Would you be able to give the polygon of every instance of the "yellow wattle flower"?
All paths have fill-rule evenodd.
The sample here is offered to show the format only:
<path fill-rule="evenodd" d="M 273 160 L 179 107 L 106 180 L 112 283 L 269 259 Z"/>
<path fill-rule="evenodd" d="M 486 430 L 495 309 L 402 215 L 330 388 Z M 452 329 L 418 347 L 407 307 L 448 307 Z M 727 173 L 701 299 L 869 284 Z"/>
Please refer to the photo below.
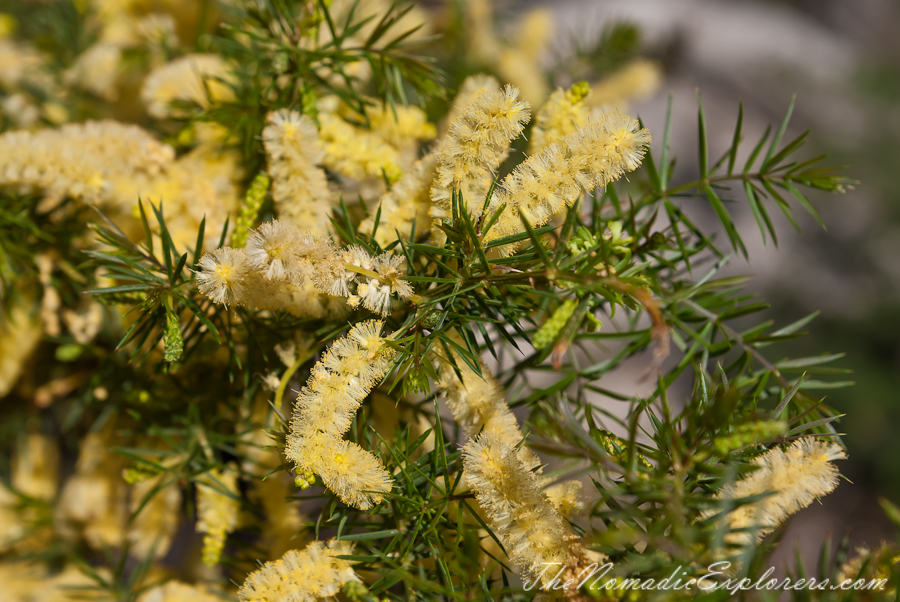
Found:
<path fill-rule="evenodd" d="M 497 170 L 508 153 L 510 142 L 519 136 L 530 117 L 530 106 L 519 98 L 518 89 L 507 85 L 502 91 L 481 90 L 450 125 L 447 136 L 442 140 L 436 152 L 438 158 L 437 171 L 431 194 L 433 204 L 432 217 L 443 219 L 451 216 L 452 190 L 458 190 L 470 212 L 479 213 Z"/>
<path fill-rule="evenodd" d="M 845 451 L 835 443 L 811 437 L 805 437 L 795 441 L 785 449 L 776 446 L 752 461 L 758 468 L 746 477 L 723 488 L 716 497 L 723 500 L 735 500 L 772 492 L 769 496 L 755 502 L 743 505 L 728 513 L 725 518 L 729 523 L 731 532 L 726 537 L 726 542 L 737 545 L 745 545 L 752 540 L 758 541 L 779 526 L 787 517 L 808 506 L 816 499 L 833 491 L 839 483 L 839 472 L 833 461 L 847 458 Z M 705 512 L 705 518 L 716 514 L 716 509 Z"/>
<path fill-rule="evenodd" d="M 344 585 L 350 582 L 361 582 L 348 561 L 337 557 L 353 554 L 353 545 L 349 542 L 332 539 L 327 542 L 314 541 L 303 550 L 291 550 L 278 560 L 268 562 L 248 576 L 238 591 L 238 596 L 241 602 L 276 602 L 284 600 L 295 602 L 312 602 L 337 594 Z"/>
<path fill-rule="evenodd" d="M 391 367 L 394 353 L 380 333 L 384 322 L 371 320 L 355 325 L 346 336 L 333 342 L 318 364 L 312 370 L 309 380 L 299 394 L 294 408 L 284 455 L 294 463 L 298 474 L 314 473 L 321 477 L 326 487 L 348 504 L 361 509 L 367 509 L 380 502 L 392 487 L 390 476 L 376 457 L 356 444 L 341 438 L 350 428 L 354 414 L 370 391 L 377 386 Z"/>
<path fill-rule="evenodd" d="M 272 181 L 272 196 L 276 211 L 280 219 L 317 235 L 326 234 L 330 229 L 330 218 L 332 210 L 332 193 L 329 189 L 325 173 L 319 166 L 325 157 L 319 134 L 311 119 L 296 112 L 283 109 L 269 115 L 262 135 L 268 158 L 268 168 Z"/>
<path fill-rule="evenodd" d="M 533 155 L 542 150 L 551 143 L 558 142 L 566 136 L 571 134 L 587 124 L 591 113 L 584 103 L 584 96 L 560 88 L 552 93 L 536 115 L 529 143 L 528 154 Z"/>
<path fill-rule="evenodd" d="M 198 481 L 197 494 L 197 519 L 196 530 L 204 534 L 202 552 L 203 562 L 209 566 L 213 566 L 219 562 L 227 535 L 237 527 L 240 509 L 240 502 L 237 475 L 231 470 L 212 469 Z"/>
<path fill-rule="evenodd" d="M 524 232 L 523 217 L 534 228 L 544 225 L 556 214 L 579 200 L 585 192 L 604 187 L 640 165 L 651 138 L 648 129 L 641 129 L 637 120 L 617 113 L 608 113 L 530 157 L 505 178 L 491 199 L 487 214 L 494 214 L 505 204 L 505 209 L 484 239 L 489 241 Z M 501 249 L 502 254 L 511 254 L 517 245 L 508 245 Z"/>

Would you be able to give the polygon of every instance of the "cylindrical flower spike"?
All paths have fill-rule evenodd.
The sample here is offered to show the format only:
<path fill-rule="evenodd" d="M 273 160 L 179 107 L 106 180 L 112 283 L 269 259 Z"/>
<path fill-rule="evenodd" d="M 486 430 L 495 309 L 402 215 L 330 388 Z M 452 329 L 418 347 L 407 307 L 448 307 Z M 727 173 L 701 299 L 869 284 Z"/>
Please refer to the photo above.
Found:
<path fill-rule="evenodd" d="M 546 493 L 541 490 L 538 476 L 521 460 L 515 447 L 494 433 L 485 432 L 469 440 L 463 449 L 463 461 L 466 480 L 483 510 L 487 513 L 491 526 L 506 549 L 512 561 L 532 577 L 542 579 L 545 585 L 562 570 L 567 574 L 574 573 L 594 562 L 600 563 L 606 557 L 583 548 L 578 537 L 554 507 Z M 566 593 L 571 596 L 577 595 L 577 589 Z"/>
<path fill-rule="evenodd" d="M 348 504 L 361 509 L 367 509 L 380 502 L 384 494 L 391 490 L 391 478 L 374 455 L 342 437 L 350 428 L 354 414 L 370 391 L 376 387 L 391 367 L 394 353 L 380 333 L 384 322 L 373 320 L 357 324 L 346 336 L 333 342 L 320 361 L 313 369 L 305 387 L 300 391 L 293 413 L 284 456 L 296 464 L 298 474 L 314 473 L 320 475 L 326 487 Z M 308 483 L 310 479 L 303 477 L 303 482 Z"/>
<path fill-rule="evenodd" d="M 70 196 L 98 204 L 115 203 L 125 207 L 134 204 L 134 197 L 125 198 L 126 191 L 130 196 L 136 184 L 144 184 L 143 189 L 154 178 L 172 167 L 175 162 L 175 153 L 173 148 L 156 140 L 151 134 L 136 126 L 105 120 L 66 125 L 58 129 L 45 129 L 33 133 L 23 130 L 8 132 L 0 136 L 0 184 L 7 186 L 24 186 L 44 190 L 59 196 Z"/>
<path fill-rule="evenodd" d="M 190 101 L 206 109 L 210 105 L 210 101 L 234 99 L 233 90 L 225 83 L 233 77 L 231 73 L 232 68 L 221 56 L 214 54 L 190 54 L 154 69 L 145 79 L 141 92 L 141 98 L 151 115 L 158 118 L 165 118 L 171 116 L 183 116 L 181 111 L 171 106 L 174 101 Z"/>
<path fill-rule="evenodd" d="M 758 542 L 791 515 L 811 504 L 814 500 L 831 492 L 838 486 L 839 472 L 833 461 L 847 458 L 845 451 L 835 443 L 811 437 L 805 437 L 794 442 L 784 450 L 779 447 L 773 448 L 753 461 L 758 469 L 746 477 L 723 488 L 717 497 L 724 500 L 735 500 L 772 492 L 772 494 L 756 502 L 745 504 L 728 513 L 726 519 L 730 524 L 731 532 L 725 540 L 734 545 L 744 545 L 750 542 L 754 531 Z M 715 509 L 706 512 L 707 517 L 716 514 Z"/>
<path fill-rule="evenodd" d="M 638 59 L 628 64 L 592 86 L 591 94 L 585 99 L 585 103 L 594 110 L 626 110 L 629 103 L 649 97 L 658 90 L 663 80 L 662 67 L 657 62 L 645 59 Z"/>
<path fill-rule="evenodd" d="M 496 78 L 492 76 L 484 74 L 478 74 L 467 77 L 461 84 L 450 108 L 441 125 L 441 137 L 444 136 L 449 128 L 453 123 L 462 113 L 475 97 L 485 91 L 495 92 L 499 92 L 501 88 L 500 84 Z"/>
<path fill-rule="evenodd" d="M 239 494 L 236 473 L 229 471 L 216 470 L 209 471 L 200 482 L 197 493 L 197 501 L 198 519 L 196 527 L 197 531 L 204 534 L 203 541 L 203 562 L 211 567 L 219 562 L 227 534 L 236 529 L 240 508 Z"/>
<path fill-rule="evenodd" d="M 452 353 L 457 369 L 448 361 L 441 359 L 438 369 L 440 380 L 437 386 L 446 397 L 446 401 L 456 421 L 469 436 L 481 432 L 490 433 L 516 448 L 520 460 L 536 475 L 542 472 L 541 461 L 531 448 L 521 444 L 524 437 L 516 418 L 505 401 L 502 388 L 485 365 L 481 366 L 482 376 L 477 375 L 458 355 Z M 577 515 L 584 507 L 580 498 L 582 486 L 581 481 L 573 480 L 554 484 L 545 490 L 554 508 L 567 518 Z"/>
<path fill-rule="evenodd" d="M 557 213 L 567 206 L 573 205 L 585 192 L 604 187 L 640 165 L 650 138 L 649 131 L 640 127 L 636 119 L 616 113 L 607 113 L 585 127 L 548 146 L 540 153 L 529 158 L 506 177 L 491 199 L 487 214 L 497 212 L 503 204 L 507 206 L 485 238 L 489 241 L 524 232 L 523 217 L 535 228 L 545 224 Z M 501 250 L 508 255 L 515 250 L 515 245 L 508 245 Z"/>
<path fill-rule="evenodd" d="M 317 166 L 324 161 L 324 154 L 318 131 L 310 118 L 295 111 L 282 110 L 269 114 L 262 136 L 269 160 L 269 171 L 272 178 L 272 196 L 276 211 L 281 220 L 304 228 L 314 234 L 325 234 L 329 229 L 332 206 L 332 197 L 324 171 Z"/>
<path fill-rule="evenodd" d="M 353 554 L 353 545 L 349 542 L 332 539 L 327 542 L 314 541 L 302 551 L 292 550 L 276 561 L 268 562 L 259 569 L 248 576 L 238 591 L 238 596 L 241 602 L 311 602 L 336 595 L 347 582 L 361 582 L 348 561 L 337 557 Z"/>
<path fill-rule="evenodd" d="M 472 435 L 482 432 L 490 433 L 516 448 L 525 439 L 516 419 L 506 403 L 501 386 L 493 377 L 487 367 L 482 365 L 482 376 L 477 375 L 458 355 L 453 354 L 456 367 L 459 371 L 459 377 L 451 362 L 441 359 L 438 372 L 442 380 L 437 384 L 446 397 L 447 404 L 453 414 L 455 420 L 467 434 Z M 539 470 L 540 460 L 534 452 L 526 446 L 520 446 L 518 452 L 520 459 L 528 466 L 529 470 Z"/>
<path fill-rule="evenodd" d="M 319 102 L 320 135 L 323 142 L 324 162 L 329 169 L 353 178 L 360 179 L 367 177 L 386 178 L 391 182 L 397 181 L 402 175 L 399 155 L 396 149 L 375 132 L 354 126 L 335 113 L 337 99 L 325 98 Z"/>
<path fill-rule="evenodd" d="M 480 212 L 489 188 L 495 177 L 498 168 L 508 152 L 510 142 L 521 133 L 530 116 L 529 104 L 519 100 L 518 90 L 510 85 L 499 91 L 484 90 L 471 101 L 451 125 L 447 137 L 441 142 L 437 152 L 438 160 L 437 174 L 431 192 L 433 204 L 432 216 L 439 219 L 451 216 L 452 190 L 458 190 L 471 213 Z"/>

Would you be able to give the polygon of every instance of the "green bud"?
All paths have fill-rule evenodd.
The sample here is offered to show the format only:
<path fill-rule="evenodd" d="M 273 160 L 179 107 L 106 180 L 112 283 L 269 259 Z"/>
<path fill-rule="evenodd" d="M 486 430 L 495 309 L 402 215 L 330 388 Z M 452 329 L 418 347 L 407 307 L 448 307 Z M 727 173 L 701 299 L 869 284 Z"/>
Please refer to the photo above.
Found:
<path fill-rule="evenodd" d="M 136 468 L 128 468 L 123 470 L 122 476 L 126 483 L 131 484 L 139 483 L 148 479 L 154 475 L 154 473 L 147 470 Z"/>
<path fill-rule="evenodd" d="M 541 327 L 535 334 L 532 340 L 533 345 L 537 349 L 541 349 L 554 342 L 557 336 L 572 315 L 578 303 L 573 300 L 567 300 L 555 310 L 553 314 Z"/>
<path fill-rule="evenodd" d="M 648 250 L 655 250 L 659 248 L 668 241 L 667 237 L 661 232 L 654 232 L 647 241 L 644 246 Z"/>
<path fill-rule="evenodd" d="M 567 100 L 573 104 L 580 102 L 590 93 L 590 84 L 586 81 L 579 81 L 572 86 L 566 93 Z"/>
<path fill-rule="evenodd" d="M 594 434 L 594 438 L 610 456 L 618 460 L 622 460 L 626 458 L 628 454 L 628 442 L 616 435 L 606 430 L 598 429 Z M 652 465 L 642 454 L 636 454 L 638 462 L 648 468 L 652 468 Z"/>
<path fill-rule="evenodd" d="M 788 430 L 788 425 L 785 421 L 773 420 L 762 420 L 736 426 L 731 433 L 718 437 L 713 443 L 713 447 L 720 456 L 724 456 L 733 451 L 752 445 L 784 436 Z"/>
<path fill-rule="evenodd" d="M 141 303 L 141 310 L 146 313 L 152 312 L 159 306 L 160 300 L 160 293 L 158 289 L 153 290 L 148 292 Z"/>
<path fill-rule="evenodd" d="M 168 362 L 175 362 L 181 357 L 183 350 L 183 338 L 178 317 L 174 312 L 167 312 L 166 317 L 167 321 L 166 330 L 163 338 L 164 352 L 164 359 Z"/>
<path fill-rule="evenodd" d="M 61 362 L 70 362 L 75 360 L 82 354 L 82 346 L 78 344 L 65 344 L 57 347 L 54 354 L 56 359 Z"/>
<path fill-rule="evenodd" d="M 309 117 L 318 123 L 317 95 L 312 87 L 304 87 L 302 91 L 301 100 L 302 114 Z"/>
<path fill-rule="evenodd" d="M 246 194 L 245 200 L 241 207 L 231 239 L 231 247 L 238 248 L 245 246 L 250 230 L 257 221 L 259 211 L 263 203 L 270 184 L 270 177 L 264 173 L 259 173 L 254 179 Z"/>
<path fill-rule="evenodd" d="M 598 241 L 596 236 L 591 232 L 582 226 L 577 228 L 575 234 L 566 243 L 568 250 L 574 254 L 584 252 L 597 245 Z"/>

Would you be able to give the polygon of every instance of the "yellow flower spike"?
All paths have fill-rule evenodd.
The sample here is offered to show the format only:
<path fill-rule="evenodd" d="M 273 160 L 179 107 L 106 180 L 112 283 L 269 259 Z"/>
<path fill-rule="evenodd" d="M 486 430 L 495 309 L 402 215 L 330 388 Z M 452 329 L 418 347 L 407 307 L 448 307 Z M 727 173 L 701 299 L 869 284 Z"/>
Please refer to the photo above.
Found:
<path fill-rule="evenodd" d="M 441 143 L 437 153 L 438 160 L 435 180 L 431 190 L 432 206 L 432 217 L 442 219 L 451 216 L 452 189 L 458 189 L 471 213 L 479 213 L 495 174 L 508 152 L 510 142 L 519 136 L 530 117 L 530 106 L 519 98 L 518 89 L 508 85 L 502 91 L 482 90 L 465 108 L 451 125 L 447 136 Z"/>
<path fill-rule="evenodd" d="M 283 109 L 269 114 L 262 135 L 269 163 L 268 168 L 272 181 L 272 196 L 276 212 L 282 221 L 303 228 L 316 236 L 324 234 L 329 230 L 333 196 L 329 187 L 325 173 L 319 166 L 325 161 L 322 140 L 311 118 L 294 111 Z"/>
<path fill-rule="evenodd" d="M 638 120 L 616 113 L 608 113 L 530 157 L 505 178 L 490 200 L 488 214 L 494 214 L 504 204 L 505 209 L 485 238 L 487 242 L 523 232 L 522 216 L 526 216 L 531 226 L 536 228 L 545 224 L 555 215 L 578 201 L 586 191 L 604 187 L 640 165 L 651 138 L 648 130 L 640 128 Z M 516 244 L 503 246 L 501 253 L 508 254 L 514 252 Z"/>
<path fill-rule="evenodd" d="M 348 561 L 337 557 L 353 554 L 353 543 L 333 539 L 326 542 L 314 541 L 303 550 L 290 550 L 281 559 L 267 563 L 248 576 L 237 592 L 240 602 L 273 602 L 285 600 L 300 602 L 311 602 L 337 594 L 346 583 L 361 582 Z"/>
<path fill-rule="evenodd" d="M 717 497 L 724 500 L 741 499 L 769 492 L 775 493 L 752 504 L 744 505 L 727 514 L 726 519 L 730 524 L 732 532 L 726 536 L 726 542 L 738 545 L 745 545 L 753 539 L 754 531 L 757 542 L 775 529 L 789 516 L 811 504 L 814 500 L 833 491 L 839 483 L 839 472 L 833 461 L 847 458 L 845 451 L 835 443 L 811 437 L 805 437 L 794 442 L 784 450 L 774 447 L 753 461 L 758 469 L 742 479 L 723 488 Z M 719 510 L 711 509 L 705 513 L 704 517 L 714 516 Z"/>
<path fill-rule="evenodd" d="M 212 567 L 219 562 L 227 534 L 236 529 L 240 508 L 237 474 L 230 470 L 213 469 L 198 481 L 197 494 L 197 502 L 198 518 L 196 530 L 204 534 L 202 551 L 204 563 Z"/>
<path fill-rule="evenodd" d="M 385 344 L 381 331 L 384 322 L 372 320 L 358 324 L 344 337 L 333 342 L 318 364 L 314 368 L 295 405 L 284 455 L 297 466 L 297 474 L 308 484 L 314 482 L 313 472 L 320 476 L 324 485 L 348 504 L 364 510 L 377 504 L 392 487 L 391 479 L 375 455 L 340 437 L 350 428 L 353 416 L 365 397 L 380 382 L 392 365 L 394 350 Z"/>

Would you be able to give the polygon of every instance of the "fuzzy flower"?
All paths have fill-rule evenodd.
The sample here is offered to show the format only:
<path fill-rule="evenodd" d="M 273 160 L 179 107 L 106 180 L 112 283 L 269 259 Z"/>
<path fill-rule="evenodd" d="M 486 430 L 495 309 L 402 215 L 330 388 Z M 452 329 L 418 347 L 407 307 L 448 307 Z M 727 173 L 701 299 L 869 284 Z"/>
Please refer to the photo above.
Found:
<path fill-rule="evenodd" d="M 468 105 L 479 95 L 483 92 L 488 92 L 499 93 L 501 89 L 500 83 L 492 76 L 484 74 L 476 74 L 468 77 L 463 81 L 441 126 L 441 137 L 445 135 L 447 130 L 465 110 Z"/>
<path fill-rule="evenodd" d="M 326 543 L 319 541 L 312 542 L 302 551 L 294 550 L 287 552 L 280 560 L 268 562 L 259 569 L 248 576 L 238 591 L 238 596 L 241 602 L 311 602 L 336 595 L 346 583 L 360 581 L 348 561 L 337 557 L 353 554 L 353 545 L 348 542 L 331 539 Z"/>
<path fill-rule="evenodd" d="M 276 211 L 281 219 L 316 234 L 325 234 L 329 228 L 333 194 L 329 189 L 325 173 L 319 166 L 325 157 L 318 131 L 311 119 L 296 112 L 283 109 L 269 114 L 262 136 L 269 160 L 269 172 L 272 178 L 272 195 Z"/>
<path fill-rule="evenodd" d="M 456 370 L 448 358 L 442 356 L 439 363 L 438 371 L 440 378 L 438 386 L 443 394 L 456 422 L 461 426 L 464 432 L 471 436 L 481 432 L 487 432 L 516 448 L 525 438 L 515 417 L 506 403 L 502 388 L 485 365 L 481 365 L 482 377 L 465 363 L 459 355 L 451 351 Z M 520 459 L 532 470 L 539 470 L 540 460 L 534 452 L 526 446 L 521 446 L 519 452 Z M 464 345 L 461 339 L 454 332 L 453 337 L 458 344 Z"/>
<path fill-rule="evenodd" d="M 16 89 L 23 86 L 34 87 L 47 91 L 53 87 L 52 79 L 48 72 L 49 57 L 28 43 L 8 38 L 1 38 L 0 43 L 0 86 L 6 90 Z"/>
<path fill-rule="evenodd" d="M 366 111 L 373 132 L 375 132 L 387 142 L 396 148 L 405 147 L 417 141 L 433 140 L 436 136 L 436 129 L 434 125 L 428 122 L 426 113 L 418 107 L 397 105 L 392 108 L 379 102 L 375 107 Z"/>
<path fill-rule="evenodd" d="M 545 103 L 537 113 L 531 134 L 528 152 L 533 155 L 539 152 L 551 143 L 557 142 L 566 136 L 573 133 L 587 124 L 590 113 L 584 102 L 584 98 L 589 89 L 583 91 L 584 86 L 577 85 L 567 91 L 560 88 L 553 92 Z"/>
<path fill-rule="evenodd" d="M 197 501 L 198 520 L 196 526 L 196 531 L 204 534 L 202 554 L 204 563 L 211 567 L 217 564 L 221 556 L 227 534 L 236 529 L 240 508 L 237 476 L 234 472 L 215 469 L 208 473 L 198 482 Z"/>
<path fill-rule="evenodd" d="M 406 260 L 403 256 L 387 254 L 383 254 L 374 259 L 373 270 L 378 274 L 379 279 L 369 278 L 367 283 L 358 285 L 357 293 L 362 299 L 363 306 L 372 311 L 386 316 L 390 313 L 391 305 L 391 295 L 395 293 L 400 299 L 407 300 L 413 295 L 413 290 L 410 284 L 402 279 L 404 273 L 401 269 Z"/>
<path fill-rule="evenodd" d="M 844 450 L 835 443 L 811 437 L 805 437 L 794 442 L 784 450 L 779 447 L 772 448 L 752 462 L 759 468 L 746 477 L 723 488 L 717 497 L 722 500 L 737 500 L 770 492 L 775 492 L 758 501 L 740 506 L 727 514 L 731 532 L 726 539 L 730 544 L 745 545 L 754 538 L 758 542 L 791 515 L 808 506 L 816 499 L 829 493 L 837 487 L 839 480 L 839 472 L 833 461 L 847 458 Z M 706 517 L 714 515 L 717 511 L 711 510 L 706 512 Z"/>
<path fill-rule="evenodd" d="M 345 337 L 335 340 L 317 365 L 313 368 L 309 379 L 299 394 L 291 420 L 285 456 L 296 465 L 298 474 L 316 473 L 321 476 L 326 486 L 348 504 L 364 510 L 381 501 L 383 494 L 391 491 L 391 479 L 375 456 L 353 443 L 341 439 L 350 428 L 354 414 L 370 391 L 378 384 L 391 367 L 394 353 L 381 334 L 382 321 L 367 321 L 357 324 Z"/>
<path fill-rule="evenodd" d="M 282 109 L 271 113 L 267 117 L 267 126 L 262 133 L 262 137 L 267 153 L 272 161 L 288 160 L 295 161 L 302 158 L 314 165 L 322 162 L 323 154 L 315 125 L 310 118 L 297 112 L 286 109 Z"/>
<path fill-rule="evenodd" d="M 202 258 L 196 278 L 200 291 L 217 303 L 236 304 L 259 309 L 282 310 L 298 316 L 319 317 L 328 314 L 339 316 L 346 312 L 347 303 L 352 307 L 365 301 L 366 307 L 386 314 L 390 311 L 391 294 L 405 300 L 412 297 L 412 287 L 404 280 L 401 268 L 404 259 L 389 252 L 373 258 L 361 246 L 338 247 L 329 239 L 311 234 L 279 220 L 264 224 L 253 232 L 244 249 L 222 248 Z M 329 300 L 326 296 L 348 298 L 348 303 Z"/>
<path fill-rule="evenodd" d="M 506 177 L 490 202 L 488 213 L 492 214 L 505 204 L 505 209 L 486 237 L 488 241 L 523 232 L 522 217 L 535 228 L 544 225 L 555 215 L 581 198 L 584 193 L 596 188 L 602 188 L 640 165 L 650 138 L 648 130 L 640 128 L 637 120 L 618 113 L 606 113 L 598 120 L 565 137 L 558 143 L 551 144 L 538 154 L 530 157 Z M 507 254 L 514 252 L 515 245 L 507 245 L 502 251 Z"/>
<path fill-rule="evenodd" d="M 332 256 L 333 261 L 323 261 L 323 269 L 318 270 L 316 276 L 318 280 L 317 285 L 326 293 L 333 296 L 347 297 L 350 293 L 350 286 L 359 276 L 358 272 L 351 270 L 346 266 L 352 266 L 369 271 L 373 268 L 372 258 L 364 248 L 354 244 L 343 251 Z"/>
<path fill-rule="evenodd" d="M 440 377 L 438 388 L 444 395 L 455 420 L 469 436 L 480 432 L 489 434 L 496 440 L 515 448 L 518 459 L 528 470 L 538 476 L 542 472 L 541 461 L 534 451 L 522 443 L 524 436 L 515 417 L 505 402 L 502 388 L 485 365 L 481 366 L 482 376 L 477 375 L 457 354 L 453 353 L 456 369 L 444 358 L 440 360 L 438 371 Z M 560 482 L 545 489 L 545 493 L 553 509 L 568 518 L 579 514 L 585 505 L 580 499 L 582 483 L 576 480 Z M 454 332 L 453 336 L 458 344 L 463 343 Z M 546 479 L 538 477 L 539 486 Z"/>
<path fill-rule="evenodd" d="M 21 442 L 12 467 L 11 484 L 15 490 L 27 496 L 46 500 L 50 500 L 56 495 L 59 475 L 59 451 L 55 441 L 45 436 L 37 434 L 29 434 Z"/>
<path fill-rule="evenodd" d="M 391 182 L 397 181 L 402 175 L 398 150 L 376 133 L 350 124 L 332 111 L 327 110 L 319 112 L 320 133 L 325 153 L 324 163 L 329 169 L 352 178 L 361 179 L 368 177 L 381 178 L 385 177 Z M 326 108 L 329 99 L 319 104 Z"/>
<path fill-rule="evenodd" d="M 90 121 L 36 132 L 16 131 L 0 135 L 0 184 L 22 187 L 44 192 L 51 200 L 68 197 L 120 211 L 134 209 L 137 218 L 137 198 L 158 205 L 164 200 L 168 228 L 177 249 L 193 248 L 200 222 L 205 216 L 209 241 L 219 231 L 227 216 L 237 203 L 237 183 L 243 176 L 239 155 L 234 151 L 221 151 L 204 143 L 176 160 L 174 150 L 139 127 L 110 121 Z"/>
<path fill-rule="evenodd" d="M 245 254 L 240 250 L 223 247 L 205 255 L 198 264 L 202 270 L 195 273 L 199 291 L 217 303 L 226 305 L 238 303 L 244 294 L 251 272 L 251 266 Z"/>
<path fill-rule="evenodd" d="M 245 248 L 245 253 L 252 268 L 263 271 L 265 279 L 272 280 L 280 280 L 285 279 L 294 280 L 302 276 L 298 274 L 291 274 L 291 271 L 300 270 L 299 259 L 293 256 L 293 251 L 299 241 L 300 232 L 277 220 L 264 223 L 250 235 Z"/>
<path fill-rule="evenodd" d="M 152 117 L 162 118 L 183 116 L 183 111 L 172 107 L 171 103 L 178 101 L 193 103 L 203 108 L 208 108 L 212 102 L 233 99 L 234 95 L 228 83 L 232 76 L 231 67 L 221 56 L 214 54 L 191 54 L 156 68 L 148 75 L 141 90 L 141 98 Z"/>
<path fill-rule="evenodd" d="M 585 507 L 584 501 L 581 499 L 583 488 L 583 482 L 576 480 L 569 480 L 548 487 L 543 490 L 553 506 L 560 514 L 568 519 L 575 517 L 581 513 Z"/>
<path fill-rule="evenodd" d="M 406 240 L 411 239 L 414 225 L 417 235 L 428 232 L 430 222 L 429 213 L 431 206 L 430 192 L 431 184 L 434 179 L 437 160 L 435 153 L 430 153 L 421 159 L 415 162 L 410 170 L 405 173 L 380 200 L 380 208 L 381 212 L 377 231 L 375 231 L 375 212 L 360 224 L 359 231 L 365 234 L 375 233 L 375 240 L 384 248 L 399 238 Z"/>
<path fill-rule="evenodd" d="M 887 543 L 883 543 L 873 551 L 866 546 L 857 547 L 854 556 L 843 563 L 839 568 L 835 584 L 841 584 L 848 580 L 853 581 L 854 589 L 861 580 L 865 583 L 871 583 L 877 580 L 884 580 L 883 583 L 890 579 L 892 565 L 895 569 L 900 562 L 900 556 L 897 555 L 895 547 Z M 892 595 L 887 599 L 894 599 L 896 595 Z"/>
<path fill-rule="evenodd" d="M 121 479 L 122 457 L 106 451 L 111 445 L 107 435 L 92 432 L 82 440 L 75 473 L 64 484 L 54 511 L 54 528 L 67 541 L 76 541 L 82 538 L 94 549 L 121 545 L 125 538 L 128 515 L 127 499 L 128 493 L 126 483 Z"/>
<path fill-rule="evenodd" d="M 114 602 L 115 598 L 110 592 L 99 590 L 95 579 L 73 563 L 67 565 L 61 572 L 53 574 L 41 563 L 34 560 L 28 562 L 3 561 L 0 565 L 0 583 L 3 583 L 3 602 L 69 602 L 90 600 L 92 602 Z M 97 569 L 96 576 L 107 580 L 113 578 L 111 572 L 103 566 Z"/>
<path fill-rule="evenodd" d="M 432 216 L 441 219 L 451 215 L 452 191 L 458 188 L 470 212 L 479 212 L 498 168 L 508 152 L 510 142 L 521 133 L 530 116 L 530 108 L 527 103 L 519 100 L 519 94 L 516 88 L 508 86 L 499 92 L 485 90 L 478 94 L 451 125 L 447 136 L 442 142 L 437 152 L 438 158 L 437 174 L 431 192 L 433 204 Z"/>
<path fill-rule="evenodd" d="M 385 495 L 392 490 L 392 480 L 378 458 L 355 443 L 328 435 L 319 435 L 310 439 L 306 452 L 312 457 L 316 467 L 313 471 L 321 476 L 324 486 L 334 492 L 346 504 L 363 510 L 368 509 L 380 503 Z"/>
<path fill-rule="evenodd" d="M 61 197 L 67 196 L 93 203 L 109 203 L 130 207 L 135 203 L 135 188 L 145 186 L 168 170 L 174 163 L 174 149 L 158 141 L 149 133 L 136 126 L 106 120 L 66 125 L 58 129 L 46 129 L 33 133 L 25 131 L 13 131 L 0 135 L 0 184 L 34 188 Z"/>
<path fill-rule="evenodd" d="M 479 504 L 489 518 L 490 524 L 507 551 L 512 562 L 520 567 L 530 576 L 541 575 L 547 563 L 559 563 L 555 566 L 568 566 L 576 563 L 583 552 L 570 526 L 555 509 L 546 494 L 541 491 L 538 478 L 520 458 L 515 446 L 492 433 L 484 432 L 468 441 L 463 450 L 463 462 L 466 482 L 473 491 Z M 545 582 L 555 576 L 555 572 L 547 571 L 542 574 Z"/>

